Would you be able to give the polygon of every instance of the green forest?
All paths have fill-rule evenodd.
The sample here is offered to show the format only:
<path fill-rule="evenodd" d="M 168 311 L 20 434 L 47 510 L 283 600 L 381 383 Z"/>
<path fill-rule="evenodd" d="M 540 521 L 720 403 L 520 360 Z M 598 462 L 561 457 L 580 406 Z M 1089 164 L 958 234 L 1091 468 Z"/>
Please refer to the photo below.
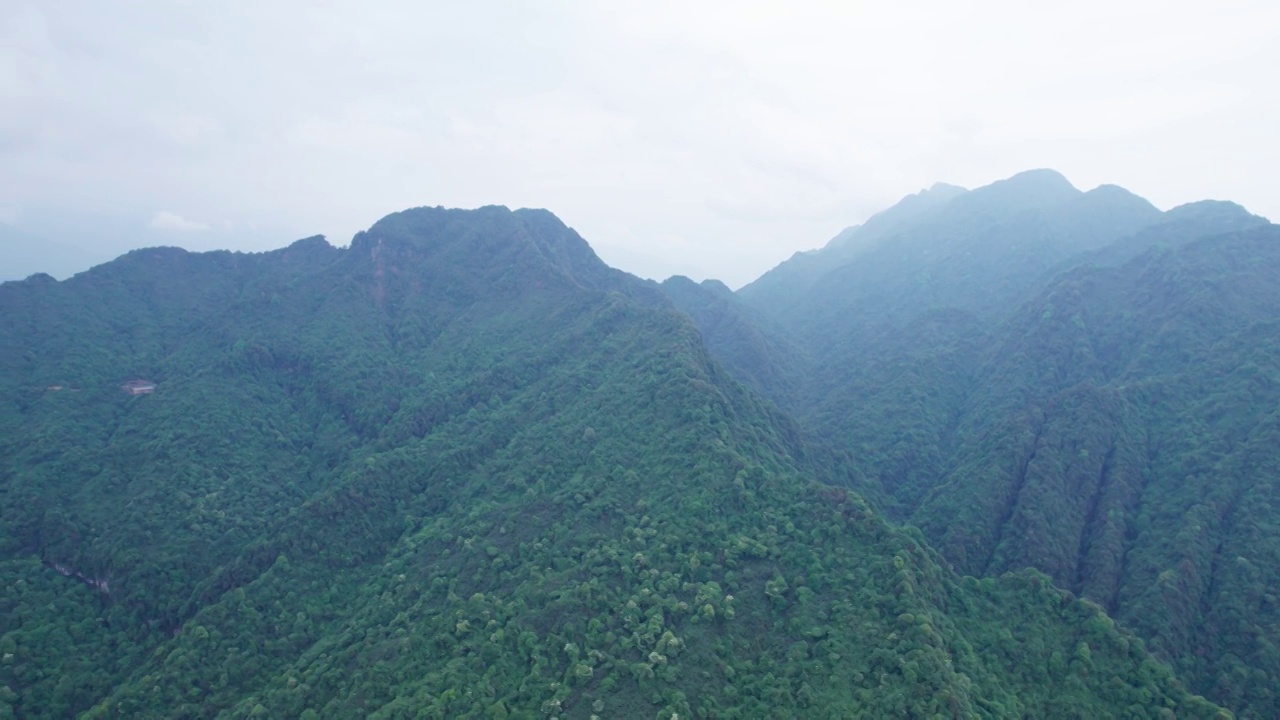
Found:
<path fill-rule="evenodd" d="M 975 191 L 937 185 L 734 292 L 718 282 L 647 282 L 605 265 L 579 235 L 546 210 L 416 208 L 386 216 L 341 249 L 316 236 L 266 254 L 143 248 L 61 282 L 41 274 L 0 287 L 0 718 L 1266 718 L 1280 716 L 1280 325 L 1280 230 L 1230 203 L 1200 203 L 1164 212 L 1116 187 L 1080 193 L 1057 174 L 1039 170 Z"/>
<path fill-rule="evenodd" d="M 1052 171 L 1034 171 L 973 191 L 938 185 L 841 234 L 819 252 L 798 255 L 734 295 L 690 283 L 674 298 L 703 329 L 711 351 L 735 376 L 789 410 L 811 445 L 855 458 L 847 482 L 890 519 L 919 529 L 950 566 L 966 576 L 993 577 L 1031 567 L 1048 575 L 1056 586 L 1094 603 L 1135 634 L 1192 689 L 1245 717 L 1280 717 L 1280 526 L 1277 522 L 1280 401 L 1280 302 L 1280 230 L 1229 202 L 1198 202 L 1163 212 L 1116 186 L 1081 193 Z"/>

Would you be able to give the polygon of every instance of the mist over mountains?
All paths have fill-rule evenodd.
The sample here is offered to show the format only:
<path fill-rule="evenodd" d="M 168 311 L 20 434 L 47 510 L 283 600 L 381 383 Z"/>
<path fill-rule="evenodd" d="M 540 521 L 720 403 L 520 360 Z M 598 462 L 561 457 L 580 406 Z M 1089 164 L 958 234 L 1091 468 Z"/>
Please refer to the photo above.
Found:
<path fill-rule="evenodd" d="M 735 293 L 717 281 L 645 281 L 603 264 L 584 239 L 546 210 L 416 208 L 388 215 L 341 249 L 316 236 L 267 254 L 138 249 L 62 282 L 42 275 L 0 285 L 0 616 L 0 713 L 18 717 L 1232 717 L 1280 716 L 1280 325 L 1280 228 L 1228 202 L 1193 203 L 1164 212 L 1118 186 L 1081 192 L 1055 171 L 1035 170 L 974 190 L 938 184 L 837 235 L 824 249 L 799 254 Z"/>

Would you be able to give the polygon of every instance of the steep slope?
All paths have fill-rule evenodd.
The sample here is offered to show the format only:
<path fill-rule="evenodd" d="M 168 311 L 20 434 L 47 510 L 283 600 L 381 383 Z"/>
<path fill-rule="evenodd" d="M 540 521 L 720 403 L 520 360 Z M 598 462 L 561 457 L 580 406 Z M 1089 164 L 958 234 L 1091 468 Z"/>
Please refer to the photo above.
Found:
<path fill-rule="evenodd" d="M 735 377 L 766 397 L 782 400 L 794 397 L 800 383 L 796 374 L 802 362 L 797 355 L 797 345 L 781 327 L 773 326 L 756 310 L 745 303 L 726 286 L 716 281 L 695 282 L 682 276 L 675 276 L 661 283 L 661 290 L 677 308 L 691 318 L 700 331 L 704 342 L 715 356 L 728 364 Z"/>
<path fill-rule="evenodd" d="M 4 406 L 0 406 L 0 543 L 4 550 L 0 682 L 5 710 L 20 717 L 469 717 L 1062 716 L 1214 717 L 1219 710 L 1186 692 L 1166 668 L 1095 606 L 1075 600 L 1034 573 L 961 581 L 915 533 L 892 528 L 856 496 L 804 477 L 789 424 L 713 364 L 692 326 L 647 284 L 603 266 L 581 239 L 547 213 L 486 208 L 472 212 L 420 209 L 389 216 L 340 251 L 315 238 L 263 256 L 143 250 L 59 284 L 43 277 L 1 286 Z M 132 378 L 155 382 L 154 393 L 129 396 L 118 385 Z"/>
<path fill-rule="evenodd" d="M 864 224 L 847 228 L 833 238 L 821 249 L 797 253 L 772 270 L 741 289 L 740 294 L 745 300 L 765 303 L 779 295 L 788 298 L 808 288 L 830 269 L 853 261 L 880 243 L 906 230 L 924 223 L 956 197 L 967 192 L 965 188 L 939 183 L 930 188 L 905 198 L 894 206 L 871 217 Z"/>
<path fill-rule="evenodd" d="M 913 516 L 952 561 L 971 573 L 1032 566 L 1046 571 L 1059 585 L 1097 600 L 1151 641 L 1154 650 L 1179 664 L 1199 690 L 1259 718 L 1276 711 L 1280 658 L 1270 650 L 1280 638 L 1272 589 L 1280 582 L 1274 561 L 1280 545 L 1274 505 L 1280 495 L 1273 476 L 1280 457 L 1276 428 L 1280 399 L 1280 296 L 1272 280 L 1280 270 L 1280 230 L 1273 226 L 1238 234 L 1206 238 L 1175 249 L 1150 252 L 1117 269 L 1084 268 L 1065 274 L 1007 325 L 1003 342 L 980 375 L 981 398 L 963 423 L 971 441 L 958 448 L 945 476 Z"/>
<path fill-rule="evenodd" d="M 802 349 L 799 392 L 776 402 L 792 410 L 810 439 L 851 452 L 861 471 L 854 485 L 890 515 L 916 525 L 957 569 L 980 576 L 1031 566 L 1049 574 L 1057 585 L 1100 603 L 1188 676 L 1196 689 L 1252 718 L 1280 716 L 1280 658 L 1270 651 L 1280 639 L 1274 606 L 1275 507 L 1272 416 L 1277 408 L 1276 292 L 1266 279 L 1280 273 L 1274 226 L 1230 203 L 1198 202 L 1162 213 L 1123 189 L 1106 186 L 1080 194 L 1049 173 L 1032 173 L 958 196 L 921 222 L 801 282 L 775 282 L 739 294 L 772 322 L 785 323 Z"/>
<path fill-rule="evenodd" d="M 906 517 L 941 474 L 990 332 L 1009 310 L 1055 273 L 1069 257 L 1079 257 L 1160 222 L 1162 214 L 1143 199 L 1109 185 L 1082 193 L 1056 172 L 1038 169 L 969 192 L 947 187 L 911 197 L 865 223 L 870 231 L 856 256 L 843 256 L 833 247 L 814 254 L 810 277 L 798 282 L 784 264 L 738 293 L 765 320 L 757 328 L 800 360 L 794 374 L 802 380 L 790 395 L 764 388 L 775 402 L 793 412 L 815 442 L 853 452 L 884 488 L 864 491 L 887 500 L 881 505 L 894 516 Z M 722 351 L 717 357 L 733 368 L 737 360 Z M 774 327 L 787 328 L 786 337 L 770 330 Z"/>

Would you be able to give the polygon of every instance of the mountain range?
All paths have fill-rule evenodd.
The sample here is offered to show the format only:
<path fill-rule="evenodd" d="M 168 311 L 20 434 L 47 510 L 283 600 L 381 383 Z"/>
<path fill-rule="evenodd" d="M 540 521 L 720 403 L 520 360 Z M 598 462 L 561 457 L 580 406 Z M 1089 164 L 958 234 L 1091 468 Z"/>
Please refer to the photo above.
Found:
<path fill-rule="evenodd" d="M 1252 717 L 1276 716 L 1277 632 L 1275 487 L 1277 396 L 1277 293 L 1271 280 L 1280 269 L 1280 230 L 1230 202 L 1200 202 L 1161 212 L 1129 192 L 1105 186 L 1083 194 L 1051 171 L 1033 171 L 972 191 L 936 186 L 839 235 L 823 250 L 798 255 L 728 299 L 713 287 L 675 297 L 706 328 L 709 347 L 739 377 L 789 410 L 811 441 L 852 455 L 858 473 L 848 481 L 888 516 L 920 530 L 957 571 L 981 577 L 1030 566 L 1047 573 L 1058 586 L 1096 602 L 1147 641 L 1196 690 Z M 717 334 L 730 322 L 701 320 L 714 306 L 759 333 Z"/>
<path fill-rule="evenodd" d="M 1164 212 L 1118 187 L 1082 192 L 1043 169 L 971 191 L 939 184 L 793 258 L 736 293 L 717 281 L 644 281 L 603 264 L 579 235 L 546 210 L 416 208 L 385 217 L 340 249 L 316 236 L 266 254 L 140 249 L 61 282 L 41 274 L 0 287 L 0 717 L 718 718 L 789 717 L 1277 717 L 1280 526 L 1276 517 L 1280 352 L 1276 330 L 1280 229 L 1230 203 L 1197 203 Z"/>

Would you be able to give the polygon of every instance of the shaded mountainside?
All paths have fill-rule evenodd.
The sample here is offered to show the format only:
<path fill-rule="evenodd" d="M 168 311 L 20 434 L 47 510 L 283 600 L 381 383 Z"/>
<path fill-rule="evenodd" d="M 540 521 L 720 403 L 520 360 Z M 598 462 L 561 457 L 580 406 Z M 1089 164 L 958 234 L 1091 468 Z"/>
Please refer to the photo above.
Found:
<path fill-rule="evenodd" d="M 1262 717 L 1276 709 L 1280 658 L 1272 644 L 1279 640 L 1280 518 L 1276 517 L 1280 391 L 1280 295 L 1273 281 L 1280 271 L 1280 230 L 1274 226 L 1239 234 L 1207 238 L 1175 250 L 1153 251 L 1118 269 L 1085 268 L 1062 276 L 1004 327 L 1005 340 L 979 374 L 977 385 L 985 389 L 964 422 L 972 442 L 956 444 L 946 472 L 912 516 L 951 560 L 969 572 L 996 572 L 1030 565 L 1045 571 L 1060 585 L 1099 601 L 1185 671 L 1201 691 Z"/>
<path fill-rule="evenodd" d="M 578 236 L 546 212 L 486 208 L 471 212 L 419 209 L 387 217 L 340 251 L 315 238 L 260 256 L 144 249 L 59 284 L 44 276 L 0 286 L 0 392 L 0 616 L 0 714 L 21 717 L 663 717 L 1227 717 L 1183 685 L 1098 606 L 1078 601 L 1033 571 L 980 580 L 956 576 L 916 531 L 892 527 L 855 494 L 808 478 L 791 423 L 712 363 L 695 328 L 649 285 L 604 266 Z M 155 382 L 154 393 L 130 396 L 118 387 L 130 378 Z"/>
<path fill-rule="evenodd" d="M 738 298 L 728 287 L 717 281 L 695 282 L 683 276 L 675 276 L 663 282 L 660 288 L 676 307 L 689 316 L 699 329 L 703 341 L 714 355 L 726 363 L 737 378 L 764 395 L 780 402 L 793 397 L 798 389 L 799 379 L 795 374 L 802 363 L 794 340 L 780 326 L 771 326 L 764 316 Z"/>
<path fill-rule="evenodd" d="M 959 195 L 923 214 L 894 212 L 895 229 L 848 259 L 833 245 L 813 255 L 831 259 L 825 270 L 797 282 L 786 264 L 738 293 L 742 302 L 765 319 L 755 330 L 786 327 L 800 384 L 793 394 L 772 399 L 793 412 L 810 441 L 851 452 L 859 474 L 849 482 L 891 516 L 917 526 L 956 569 L 982 577 L 1031 566 L 1048 574 L 1057 586 L 1091 599 L 1139 634 L 1197 690 L 1248 717 L 1280 716 L 1280 598 L 1280 530 L 1276 414 L 1280 405 L 1280 229 L 1230 203 L 1195 203 L 1163 213 L 1118 187 L 1078 193 L 1055 174 L 1036 172 Z M 708 345 L 717 354 L 736 344 L 722 340 Z"/>

